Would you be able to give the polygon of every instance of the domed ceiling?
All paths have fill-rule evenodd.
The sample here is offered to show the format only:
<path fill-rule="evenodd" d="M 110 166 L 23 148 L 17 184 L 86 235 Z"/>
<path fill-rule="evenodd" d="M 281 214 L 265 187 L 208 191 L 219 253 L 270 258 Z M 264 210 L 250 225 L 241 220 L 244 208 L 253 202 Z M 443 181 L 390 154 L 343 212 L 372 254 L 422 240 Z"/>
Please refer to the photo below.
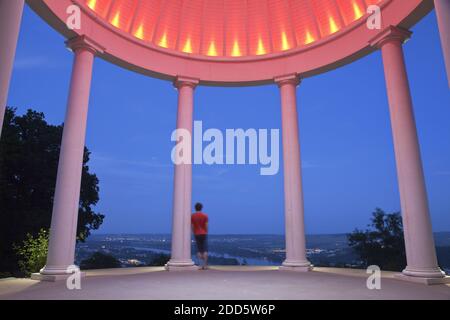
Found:
<path fill-rule="evenodd" d="M 194 78 L 204 85 L 259 85 L 273 82 L 276 77 L 289 74 L 297 74 L 304 78 L 328 71 L 356 60 L 376 50 L 370 44 L 370 40 L 390 25 L 409 29 L 433 9 L 433 0 L 26 0 L 30 7 L 67 39 L 83 36 L 103 49 L 96 54 L 101 58 L 138 73 L 173 81 L 178 76 Z M 77 5 L 80 10 L 80 28 L 70 28 L 67 22 L 74 9 L 73 5 Z M 380 14 L 379 28 L 369 28 L 366 22 L 371 20 L 374 14 L 367 8 L 377 4 Z"/>
<path fill-rule="evenodd" d="M 379 3 L 381 0 L 81 0 L 100 17 L 116 28 L 120 29 L 145 42 L 149 42 L 160 47 L 195 55 L 234 57 L 263 55 L 287 50 L 308 45 L 337 32 L 365 15 L 368 6 Z"/>

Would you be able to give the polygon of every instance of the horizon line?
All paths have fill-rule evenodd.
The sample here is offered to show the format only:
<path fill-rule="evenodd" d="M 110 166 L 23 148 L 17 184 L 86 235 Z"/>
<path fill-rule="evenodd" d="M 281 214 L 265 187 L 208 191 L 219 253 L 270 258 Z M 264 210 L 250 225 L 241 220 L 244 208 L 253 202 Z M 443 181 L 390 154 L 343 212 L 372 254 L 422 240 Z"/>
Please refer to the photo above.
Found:
<path fill-rule="evenodd" d="M 208 235 L 221 236 L 235 235 L 233 236 L 243 235 L 247 236 L 250 235 L 273 236 L 285 236 L 285 234 L 275 233 L 208 233 Z M 155 233 L 149 232 L 145 233 L 139 232 L 135 233 L 131 232 L 119 232 L 117 233 L 111 232 L 109 233 L 96 233 L 90 234 L 90 236 L 99 235 L 171 235 L 171 233 Z M 306 234 L 306 236 L 310 235 L 346 235 L 353 232 L 352 230 L 352 232 L 330 233 L 312 233 Z M 450 233 L 450 229 L 446 231 L 434 231 L 433 234 L 440 233 Z M 364 231 L 366 230 L 362 230 L 360 231 Z"/>

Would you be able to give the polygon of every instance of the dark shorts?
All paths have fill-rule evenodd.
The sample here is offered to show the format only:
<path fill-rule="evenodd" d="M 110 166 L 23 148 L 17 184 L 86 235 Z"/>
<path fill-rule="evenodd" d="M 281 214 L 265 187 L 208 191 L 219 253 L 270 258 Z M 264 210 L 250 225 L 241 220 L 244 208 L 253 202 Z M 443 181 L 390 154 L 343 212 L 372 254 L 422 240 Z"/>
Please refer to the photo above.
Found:
<path fill-rule="evenodd" d="M 202 253 L 207 252 L 208 248 L 207 247 L 207 235 L 205 234 L 203 235 L 195 235 L 195 238 L 197 247 L 197 251 L 200 253 Z"/>

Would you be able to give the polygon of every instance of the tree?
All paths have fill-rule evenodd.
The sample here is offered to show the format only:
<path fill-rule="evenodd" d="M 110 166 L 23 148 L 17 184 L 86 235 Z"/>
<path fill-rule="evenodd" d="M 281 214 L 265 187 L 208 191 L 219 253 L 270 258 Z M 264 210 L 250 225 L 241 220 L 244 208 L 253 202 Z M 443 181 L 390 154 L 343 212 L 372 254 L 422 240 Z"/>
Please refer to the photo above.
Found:
<path fill-rule="evenodd" d="M 170 259 L 170 255 L 164 254 L 158 254 L 154 256 L 151 262 L 146 265 L 148 266 L 163 266 L 167 264 Z"/>
<path fill-rule="evenodd" d="M 20 258 L 18 262 L 20 270 L 26 275 L 28 276 L 32 273 L 39 272 L 41 268 L 43 268 L 46 262 L 48 247 L 49 236 L 47 230 L 41 229 L 36 237 L 34 237 L 30 234 L 27 234 L 27 238 L 20 247 L 16 247 L 17 254 Z"/>
<path fill-rule="evenodd" d="M 114 256 L 100 252 L 96 251 L 90 258 L 81 261 L 80 265 L 80 269 L 84 270 L 93 269 L 121 268 L 121 264 L 120 261 L 115 258 Z"/>
<path fill-rule="evenodd" d="M 378 265 L 381 269 L 395 271 L 400 271 L 406 266 L 406 260 L 402 220 L 400 213 L 396 212 L 387 215 L 383 210 L 376 208 L 375 212 L 373 212 L 372 223 L 368 225 L 369 229 L 362 231 L 357 229 L 352 233 L 347 235 L 349 246 L 352 247 L 364 263 L 365 267 L 372 265 Z"/>
<path fill-rule="evenodd" d="M 48 124 L 45 119 L 44 114 L 30 110 L 22 116 L 16 115 L 16 109 L 7 108 L 0 143 L 0 270 L 3 274 L 8 272 L 14 275 L 19 269 L 18 256 L 13 247 L 20 245 L 27 238 L 27 234 L 36 237 L 41 229 L 49 230 L 50 226 L 57 171 L 63 127 Z M 90 153 L 85 147 L 82 175 L 77 232 L 77 240 L 84 241 L 89 235 L 91 230 L 98 229 L 104 220 L 104 215 L 94 212 L 93 208 L 99 200 L 99 194 L 98 179 L 95 174 L 90 173 L 88 165 Z"/>

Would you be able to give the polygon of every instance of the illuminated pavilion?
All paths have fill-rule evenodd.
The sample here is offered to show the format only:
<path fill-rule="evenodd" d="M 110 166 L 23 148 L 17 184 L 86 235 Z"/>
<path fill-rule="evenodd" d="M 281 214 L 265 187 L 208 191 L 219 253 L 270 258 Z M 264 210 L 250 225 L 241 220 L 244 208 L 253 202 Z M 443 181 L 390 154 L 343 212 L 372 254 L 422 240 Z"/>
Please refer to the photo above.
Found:
<path fill-rule="evenodd" d="M 410 28 L 434 8 L 437 14 L 447 72 L 450 76 L 450 0 L 445 0 L 26 0 L 27 4 L 55 29 L 67 38 L 66 45 L 73 51 L 74 59 L 55 193 L 47 263 L 37 278 L 44 280 L 54 280 L 67 277 L 66 268 L 74 263 L 76 232 L 83 152 L 94 58 L 98 57 L 135 72 L 171 81 L 179 91 L 177 127 L 192 131 L 195 88 L 199 85 L 238 86 L 273 84 L 279 87 L 281 96 L 286 235 L 286 259 L 280 269 L 287 270 L 309 271 L 313 268 L 306 257 L 301 165 L 298 131 L 296 87 L 308 78 L 352 62 L 379 49 L 382 53 L 391 118 L 405 236 L 407 266 L 399 277 L 406 280 L 430 284 L 448 281 L 437 262 L 416 128 L 402 45 L 411 35 Z M 172 253 L 167 270 L 193 270 L 195 266 L 191 258 L 191 237 L 190 226 L 192 175 L 191 164 L 175 165 L 173 210 Z M 25 0 L 0 0 L 0 124 L 3 118 L 23 8 Z M 79 27 L 72 19 L 79 13 L 81 18 Z"/>

